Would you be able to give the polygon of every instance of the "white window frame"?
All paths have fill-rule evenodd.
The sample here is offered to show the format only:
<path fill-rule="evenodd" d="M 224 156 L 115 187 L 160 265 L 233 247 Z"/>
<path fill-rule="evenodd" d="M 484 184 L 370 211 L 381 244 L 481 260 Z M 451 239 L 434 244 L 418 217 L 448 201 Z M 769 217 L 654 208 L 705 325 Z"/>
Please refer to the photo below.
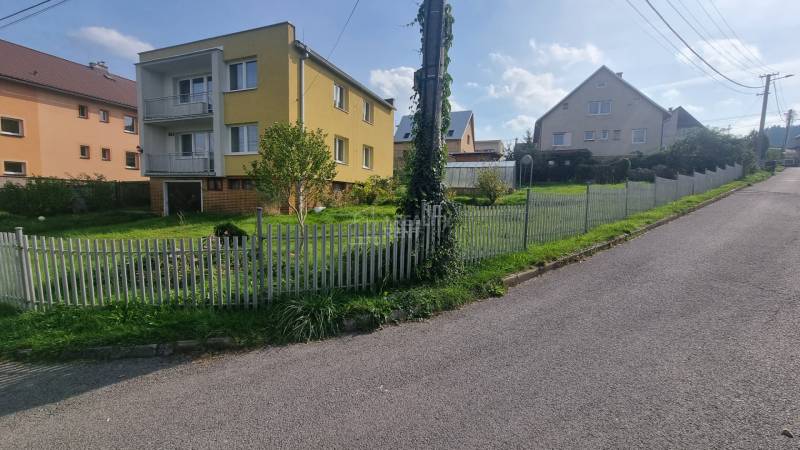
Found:
<path fill-rule="evenodd" d="M 588 111 L 589 115 L 595 116 L 604 115 L 610 115 L 612 111 L 612 100 L 600 100 L 598 101 L 589 101 L 588 106 Z M 608 111 L 603 113 L 603 107 L 604 103 L 608 105 Z M 597 104 L 597 112 L 592 112 L 592 105 Z"/>
<path fill-rule="evenodd" d="M 213 79 L 211 74 L 204 74 L 180 78 L 175 81 L 175 88 L 178 100 L 178 104 L 185 104 L 206 102 L 210 103 L 211 100 L 210 95 L 212 91 L 212 85 Z M 180 94 L 180 83 L 184 81 L 189 81 L 189 94 Z M 193 81 L 197 79 L 203 79 L 203 84 L 205 91 L 195 92 L 195 85 Z M 199 94 L 206 94 L 206 98 L 198 97 Z"/>
<path fill-rule="evenodd" d="M 598 140 L 601 141 L 608 141 L 610 133 L 609 130 L 601 130 L 599 134 L 599 136 Z"/>
<path fill-rule="evenodd" d="M 0 127 L 0 135 L 15 137 L 24 137 L 24 120 L 20 118 L 13 117 L 7 116 L 0 116 L 0 121 L 4 120 L 8 120 L 18 122 L 19 126 L 19 133 L 15 133 L 3 131 Z"/>
<path fill-rule="evenodd" d="M 5 160 L 3 162 L 3 174 L 11 176 L 25 176 L 27 173 L 27 161 Z M 17 163 L 22 165 L 22 172 L 12 172 L 6 170 L 6 163 Z"/>
<path fill-rule="evenodd" d="M 552 143 L 553 147 L 560 147 L 567 146 L 567 138 L 566 140 L 567 133 L 565 132 L 556 132 L 552 133 Z M 562 139 L 562 143 L 558 144 L 556 142 L 556 137 L 561 135 Z"/>
<path fill-rule="evenodd" d="M 227 155 L 248 155 L 257 154 L 259 150 L 259 145 L 257 141 L 255 148 L 251 149 L 249 145 L 250 131 L 249 127 L 254 126 L 256 127 L 256 136 L 260 135 L 257 123 L 245 123 L 243 124 L 234 124 L 227 127 L 228 132 L 227 133 L 228 140 L 227 145 Z M 243 148 L 245 149 L 234 153 L 232 146 L 233 141 L 232 134 L 233 128 L 240 128 L 244 129 L 243 140 L 240 144 L 240 149 Z"/>
<path fill-rule="evenodd" d="M 78 104 L 78 118 L 84 119 L 88 119 L 89 117 L 89 109 L 88 105 L 82 104 Z M 85 115 L 81 115 L 81 111 L 82 107 L 85 112 Z"/>
<path fill-rule="evenodd" d="M 108 110 L 104 109 L 99 109 L 98 116 L 99 114 L 99 121 L 103 123 L 109 123 L 110 121 L 110 114 Z"/>
<path fill-rule="evenodd" d="M 595 141 L 595 131 L 591 130 L 593 131 L 584 131 L 584 141 L 586 142 L 591 141 Z"/>
<path fill-rule="evenodd" d="M 647 142 L 647 128 L 640 128 L 636 129 L 632 129 L 631 132 L 631 143 L 634 144 L 646 144 Z M 640 142 L 635 139 L 637 130 L 642 132 L 643 139 Z"/>
<path fill-rule="evenodd" d="M 135 151 L 125 151 L 124 164 L 124 165 L 126 169 L 134 170 L 138 170 L 139 168 L 139 159 L 140 161 L 139 153 Z M 135 155 L 134 156 L 134 162 L 135 160 L 134 166 L 132 166 L 128 165 L 128 156 L 131 154 Z"/>
<path fill-rule="evenodd" d="M 334 107 L 342 111 L 348 112 L 348 106 L 347 102 L 348 92 L 347 88 L 344 85 L 334 81 L 334 88 L 333 103 Z"/>
<path fill-rule="evenodd" d="M 374 104 L 367 99 L 363 99 L 363 121 L 370 124 L 374 124 Z"/>
<path fill-rule="evenodd" d="M 125 133 L 132 134 L 136 134 L 138 126 L 137 121 L 137 117 L 126 114 L 126 115 L 123 116 L 123 130 Z M 131 118 L 132 120 L 132 126 L 133 130 L 129 131 L 126 126 L 125 123 L 126 118 Z"/>
<path fill-rule="evenodd" d="M 178 160 L 183 158 L 188 159 L 195 158 L 198 154 L 202 155 L 202 152 L 198 151 L 196 147 L 196 143 L 197 135 L 204 135 L 206 148 L 206 152 L 210 159 L 214 152 L 213 148 L 214 134 L 212 130 L 194 130 L 196 131 L 184 132 L 177 134 L 176 153 Z M 185 154 L 182 147 L 183 136 L 190 135 L 192 144 L 191 153 Z"/>
<path fill-rule="evenodd" d="M 362 169 L 372 170 L 374 166 L 374 147 L 367 145 L 363 145 L 362 150 Z"/>
<path fill-rule="evenodd" d="M 236 92 L 258 89 L 258 77 L 259 71 L 257 59 L 253 58 L 240 60 L 229 62 L 227 65 L 226 75 L 227 79 L 226 88 L 227 86 L 227 92 Z M 231 88 L 230 68 L 237 65 L 242 65 L 242 85 L 236 89 Z M 247 71 L 247 64 L 254 63 L 256 68 L 255 78 L 253 86 L 248 86 L 250 81 Z"/>
<path fill-rule="evenodd" d="M 336 163 L 345 165 L 348 164 L 348 141 L 346 138 L 339 136 L 334 136 L 334 147 L 333 151 L 334 155 L 334 160 Z M 342 158 L 339 158 L 339 145 L 340 141 L 342 145 Z"/>
<path fill-rule="evenodd" d="M 111 161 L 111 148 L 107 147 L 101 147 L 101 161 Z M 105 158 L 104 153 L 107 149 L 108 153 L 108 158 Z"/>

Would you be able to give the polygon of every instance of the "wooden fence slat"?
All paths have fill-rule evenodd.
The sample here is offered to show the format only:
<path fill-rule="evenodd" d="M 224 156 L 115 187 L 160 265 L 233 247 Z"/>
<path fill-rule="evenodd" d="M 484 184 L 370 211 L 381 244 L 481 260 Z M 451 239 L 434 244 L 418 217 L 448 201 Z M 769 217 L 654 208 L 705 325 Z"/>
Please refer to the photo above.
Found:
<path fill-rule="evenodd" d="M 230 239 L 229 236 L 225 236 L 223 239 L 225 254 L 225 285 L 226 287 L 225 292 L 226 306 L 230 307 L 232 303 L 232 294 L 231 269 Z"/>
<path fill-rule="evenodd" d="M 271 224 L 267 224 L 267 270 L 266 274 L 267 278 L 267 302 L 271 303 L 273 296 L 273 259 L 272 236 L 272 228 Z"/>
<path fill-rule="evenodd" d="M 233 239 L 234 275 L 234 284 L 235 300 L 234 304 L 241 305 L 240 275 L 240 237 L 236 236 Z"/>
<path fill-rule="evenodd" d="M 106 239 L 104 239 L 102 253 L 103 251 L 103 260 L 104 272 L 106 283 L 106 294 L 108 298 L 108 302 L 111 302 L 113 296 L 111 274 L 109 264 L 109 258 L 108 260 L 110 254 L 108 250 L 108 244 Z"/>
<path fill-rule="evenodd" d="M 169 262 L 165 241 L 155 240 L 154 243 L 155 249 L 154 249 L 156 273 L 155 276 L 157 285 L 158 297 L 158 304 L 164 304 L 164 284 L 166 284 L 166 292 L 167 298 L 169 301 L 171 292 L 170 287 Z M 166 283 L 162 280 L 162 266 L 163 264 Z"/>

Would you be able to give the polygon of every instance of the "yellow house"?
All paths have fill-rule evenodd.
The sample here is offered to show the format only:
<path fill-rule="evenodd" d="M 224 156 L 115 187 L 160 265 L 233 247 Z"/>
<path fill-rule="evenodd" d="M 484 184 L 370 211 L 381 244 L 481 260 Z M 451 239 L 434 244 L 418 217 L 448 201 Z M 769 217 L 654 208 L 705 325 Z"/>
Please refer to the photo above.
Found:
<path fill-rule="evenodd" d="M 135 82 L 111 73 L 103 63 L 79 64 L 9 42 L 0 40 L 0 171 L 0 182 L 32 176 L 42 176 L 60 178 L 101 175 L 110 180 L 129 181 L 144 180 L 140 172 L 138 151 L 136 89 Z"/>
<path fill-rule="evenodd" d="M 257 156 L 259 136 L 267 126 L 277 122 L 302 122 L 310 129 L 321 128 L 325 133 L 338 170 L 332 189 L 344 189 L 349 184 L 362 182 L 373 175 L 392 176 L 394 106 L 391 99 L 383 99 L 295 38 L 295 26 L 285 22 L 268 26 L 141 53 L 137 69 L 139 105 L 140 143 L 143 152 L 142 173 L 150 177 L 153 209 L 164 214 L 181 211 L 248 212 L 261 203 L 246 174 L 247 168 Z"/>

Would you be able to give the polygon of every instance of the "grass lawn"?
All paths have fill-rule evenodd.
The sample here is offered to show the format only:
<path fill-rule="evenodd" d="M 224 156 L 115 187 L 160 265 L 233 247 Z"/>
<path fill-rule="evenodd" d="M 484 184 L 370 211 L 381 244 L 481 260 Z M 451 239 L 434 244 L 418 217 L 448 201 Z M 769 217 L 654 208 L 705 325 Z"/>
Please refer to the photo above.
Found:
<path fill-rule="evenodd" d="M 15 226 L 22 226 L 26 234 L 33 235 L 60 237 L 80 237 L 108 239 L 181 238 L 210 236 L 216 224 L 229 221 L 252 234 L 255 230 L 256 221 L 255 213 L 248 215 L 200 214 L 187 215 L 182 222 L 175 216 L 165 217 L 155 216 L 147 211 L 131 210 L 123 210 L 47 217 L 44 221 L 0 212 L 0 231 L 13 231 Z M 391 220 L 395 216 L 396 206 L 353 206 L 327 209 L 320 213 L 309 213 L 308 224 L 324 224 Z M 296 224 L 294 215 L 266 215 L 264 223 Z"/>
<path fill-rule="evenodd" d="M 531 188 L 533 192 L 572 194 L 578 194 L 586 192 L 586 185 L 577 183 L 544 183 L 535 185 Z M 516 205 L 525 203 L 526 193 L 526 189 L 518 189 L 511 193 L 500 197 L 495 204 L 499 205 Z M 488 204 L 488 200 L 483 197 L 474 197 L 467 195 L 459 195 L 454 198 L 455 201 L 466 204 L 473 205 L 483 205 Z M 602 186 L 624 189 L 625 183 L 618 183 L 616 184 L 608 184 Z"/>
<path fill-rule="evenodd" d="M 254 311 L 242 310 L 189 309 L 177 307 L 116 304 L 99 308 L 58 308 L 44 312 L 31 311 L 21 312 L 0 304 L 0 357 L 14 357 L 15 350 L 32 348 L 31 357 L 37 359 L 56 359 L 63 351 L 103 345 L 124 345 L 157 343 L 185 339 L 203 339 L 214 336 L 230 336 L 245 346 L 257 346 L 323 338 L 336 335 L 344 319 L 356 319 L 360 330 L 369 331 L 389 322 L 390 311 L 400 309 L 410 319 L 424 319 L 440 311 L 454 309 L 469 302 L 503 294 L 502 276 L 549 262 L 597 244 L 634 231 L 663 218 L 684 212 L 698 204 L 735 188 L 764 180 L 769 174 L 761 172 L 698 195 L 685 197 L 679 200 L 629 217 L 623 220 L 599 226 L 581 235 L 533 246 L 524 251 L 490 259 L 448 280 L 393 289 L 379 294 L 343 295 L 336 293 L 276 301 L 272 306 Z"/>

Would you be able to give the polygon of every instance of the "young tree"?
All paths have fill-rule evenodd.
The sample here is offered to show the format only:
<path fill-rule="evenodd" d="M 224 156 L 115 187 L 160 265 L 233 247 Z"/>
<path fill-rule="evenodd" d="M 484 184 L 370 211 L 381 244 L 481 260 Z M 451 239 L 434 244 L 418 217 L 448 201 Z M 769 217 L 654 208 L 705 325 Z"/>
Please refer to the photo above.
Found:
<path fill-rule="evenodd" d="M 336 166 L 325 141 L 326 135 L 320 130 L 307 130 L 302 124 L 276 123 L 265 130 L 261 138 L 259 156 L 248 170 L 248 175 L 254 178 L 256 189 L 270 201 L 278 201 L 287 203 L 303 229 L 308 212 L 308 198 L 316 198 L 328 188 L 336 173 Z"/>

